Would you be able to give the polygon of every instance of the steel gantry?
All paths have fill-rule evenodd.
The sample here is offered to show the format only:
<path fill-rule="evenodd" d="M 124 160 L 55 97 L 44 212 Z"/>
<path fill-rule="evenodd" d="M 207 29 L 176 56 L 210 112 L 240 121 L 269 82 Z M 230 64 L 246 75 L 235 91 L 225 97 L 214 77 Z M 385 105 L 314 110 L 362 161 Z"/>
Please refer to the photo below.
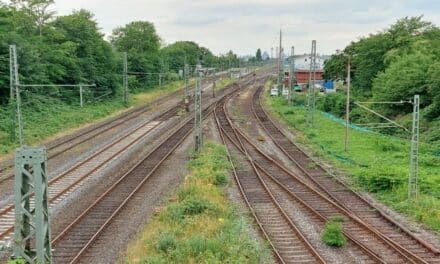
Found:
<path fill-rule="evenodd" d="M 47 157 L 47 152 L 45 148 L 35 148 L 23 147 L 16 150 L 15 165 L 15 177 L 14 192 L 15 214 L 14 247 L 14 257 L 19 258 L 23 258 L 26 262 L 31 264 L 38 263 L 52 263 L 51 248 L 50 239 L 51 239 L 49 218 L 48 201 L 48 183 L 46 167 Z"/>
<path fill-rule="evenodd" d="M 408 183 L 408 199 L 417 199 L 419 191 L 419 183 L 418 185 L 419 177 L 419 148 L 420 106 L 420 96 L 415 94 L 412 101 L 381 102 L 355 102 L 355 106 L 356 105 L 365 110 L 377 116 L 386 121 L 387 122 L 381 123 L 355 124 L 359 126 L 364 126 L 368 128 L 389 128 L 394 127 L 402 129 L 406 132 L 411 134 L 410 158 L 409 162 Z M 410 103 L 413 105 L 413 114 L 412 127 L 411 131 L 405 127 L 392 120 L 368 107 L 364 104 L 389 104 L 398 105 L 407 104 Z"/>
<path fill-rule="evenodd" d="M 420 100 L 419 95 L 415 95 L 413 102 L 413 110 L 412 133 L 410 155 L 409 175 L 408 182 L 408 198 L 410 199 L 418 197 L 418 178 L 419 170 L 418 166 L 419 150 L 419 130 L 420 108 Z"/>

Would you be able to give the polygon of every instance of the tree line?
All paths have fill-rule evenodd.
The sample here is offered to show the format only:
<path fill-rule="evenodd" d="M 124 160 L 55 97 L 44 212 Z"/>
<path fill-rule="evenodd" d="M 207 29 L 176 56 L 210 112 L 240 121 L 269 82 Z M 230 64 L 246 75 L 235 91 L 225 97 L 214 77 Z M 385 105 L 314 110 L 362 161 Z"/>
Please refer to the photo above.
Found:
<path fill-rule="evenodd" d="M 352 88 L 355 99 L 375 101 L 410 101 L 415 94 L 420 94 L 421 100 L 422 116 L 429 121 L 438 120 L 440 114 L 440 28 L 420 17 L 406 17 L 399 20 L 388 28 L 379 32 L 359 39 L 350 43 L 343 51 L 333 55 L 325 64 L 325 79 L 344 80 L 346 76 L 348 58 L 351 57 L 352 75 Z M 383 104 L 375 107 L 386 115 L 396 118 L 412 112 L 412 104 Z M 345 104 L 338 103 L 341 111 Z"/>
<path fill-rule="evenodd" d="M 199 60 L 205 67 L 213 67 L 226 69 L 230 67 L 237 67 L 240 63 L 239 58 L 231 51 L 223 55 L 216 56 L 210 50 L 191 41 L 181 41 L 168 45 L 161 39 L 155 28 L 153 23 L 146 21 L 135 21 L 115 29 L 107 39 L 101 31 L 92 13 L 86 10 L 82 9 L 65 16 L 58 16 L 50 10 L 55 0 L 13 0 L 8 4 L 0 2 L 0 73 L 0 104 L 7 104 L 9 95 L 9 45 L 15 44 L 17 46 L 20 82 L 26 84 L 96 84 L 96 87 L 92 89 L 92 93 L 108 93 L 113 96 L 121 92 L 122 74 L 122 52 L 128 52 L 128 68 L 130 72 L 143 73 L 139 76 L 130 78 L 130 87 L 136 89 L 147 89 L 158 84 L 158 73 L 162 74 L 166 80 L 174 80 L 178 78 L 179 70 L 183 69 L 185 63 L 194 66 Z M 57 88 L 42 87 L 34 89 L 43 94 L 55 94 L 63 92 Z M 63 98 L 68 101 L 78 99 L 66 94 Z"/>

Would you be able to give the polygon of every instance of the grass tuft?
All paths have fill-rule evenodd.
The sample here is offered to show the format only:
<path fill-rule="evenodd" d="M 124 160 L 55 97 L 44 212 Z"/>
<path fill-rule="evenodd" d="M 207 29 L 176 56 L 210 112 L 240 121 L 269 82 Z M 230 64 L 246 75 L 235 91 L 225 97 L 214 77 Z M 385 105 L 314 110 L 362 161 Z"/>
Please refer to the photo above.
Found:
<path fill-rule="evenodd" d="M 347 244 L 347 240 L 343 233 L 343 225 L 342 227 L 343 218 L 338 217 L 336 218 L 331 218 L 325 225 L 323 230 L 321 234 L 321 239 L 326 245 L 339 248 L 343 247 Z"/>

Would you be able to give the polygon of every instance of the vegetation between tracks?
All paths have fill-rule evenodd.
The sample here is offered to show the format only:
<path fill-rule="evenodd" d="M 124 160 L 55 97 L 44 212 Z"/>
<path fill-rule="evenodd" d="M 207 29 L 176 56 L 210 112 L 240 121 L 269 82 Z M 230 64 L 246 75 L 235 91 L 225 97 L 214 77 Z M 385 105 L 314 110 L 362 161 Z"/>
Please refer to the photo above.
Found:
<path fill-rule="evenodd" d="M 48 97 L 40 97 L 32 99 L 32 107 L 27 107 L 23 109 L 25 143 L 31 145 L 40 143 L 55 135 L 60 136 L 59 132 L 66 134 L 77 128 L 104 118 L 107 118 L 115 115 L 126 109 L 120 98 L 110 100 L 87 103 L 83 108 L 79 108 L 78 105 L 69 105 L 57 99 Z M 183 85 L 183 81 L 175 81 L 159 87 L 151 88 L 146 91 L 134 94 L 129 103 L 129 107 L 134 107 L 149 103 L 158 98 L 174 92 Z M 0 153 L 5 154 L 13 151 L 16 146 L 16 140 L 10 136 L 10 132 L 13 127 L 13 118 L 10 109 L 0 108 Z"/>
<path fill-rule="evenodd" d="M 129 245 L 126 256 L 126 263 L 266 263 L 270 252 L 257 240 L 248 233 L 248 222 L 244 217 L 239 215 L 235 208 L 227 199 L 224 188 L 228 183 L 228 176 L 229 164 L 225 147 L 207 142 L 201 153 L 190 162 L 191 173 L 185 178 L 183 185 L 178 189 L 176 198 L 170 199 L 170 203 L 159 212 L 140 234 L 138 238 Z"/>
<path fill-rule="evenodd" d="M 300 105 L 302 101 L 300 97 L 294 106 L 289 107 L 286 100 L 282 98 L 269 98 L 267 91 L 265 97 L 265 103 L 272 112 L 283 120 L 295 132 L 296 140 L 301 143 L 308 145 L 314 154 L 328 161 L 354 179 L 356 185 L 372 193 L 379 199 L 396 210 L 409 216 L 413 219 L 424 224 L 437 232 L 440 232 L 440 182 L 440 158 L 435 148 L 427 144 L 420 144 L 420 186 L 421 192 L 417 200 L 411 202 L 407 198 L 407 182 L 409 162 L 409 152 L 410 146 L 409 141 L 394 137 L 350 129 L 349 152 L 344 152 L 344 125 L 328 118 L 325 114 L 317 111 L 315 119 L 315 128 L 310 128 L 306 125 L 305 118 L 306 113 L 304 107 Z"/>

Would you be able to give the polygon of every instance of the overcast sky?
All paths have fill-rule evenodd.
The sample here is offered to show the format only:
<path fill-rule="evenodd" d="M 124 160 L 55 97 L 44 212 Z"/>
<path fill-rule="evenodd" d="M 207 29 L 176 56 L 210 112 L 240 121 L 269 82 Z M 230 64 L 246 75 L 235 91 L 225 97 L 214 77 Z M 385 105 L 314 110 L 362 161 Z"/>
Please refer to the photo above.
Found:
<path fill-rule="evenodd" d="M 240 55 L 254 54 L 257 48 L 270 52 L 270 48 L 277 45 L 279 28 L 283 28 L 284 36 L 283 45 L 288 47 L 295 45 L 297 54 L 309 52 L 312 39 L 317 39 L 317 53 L 332 54 L 337 49 L 343 49 L 349 42 L 358 38 L 383 29 L 401 17 L 424 15 L 425 19 L 440 25 L 440 0 L 255 0 L 159 0 L 155 1 L 141 0 L 56 0 L 55 9 L 60 16 L 82 8 L 92 11 L 104 33 L 110 34 L 113 28 L 135 20 L 146 20 L 154 23 L 159 34 L 166 44 L 179 40 L 192 40 L 208 48 L 216 54 L 225 52 L 231 49 Z"/>

